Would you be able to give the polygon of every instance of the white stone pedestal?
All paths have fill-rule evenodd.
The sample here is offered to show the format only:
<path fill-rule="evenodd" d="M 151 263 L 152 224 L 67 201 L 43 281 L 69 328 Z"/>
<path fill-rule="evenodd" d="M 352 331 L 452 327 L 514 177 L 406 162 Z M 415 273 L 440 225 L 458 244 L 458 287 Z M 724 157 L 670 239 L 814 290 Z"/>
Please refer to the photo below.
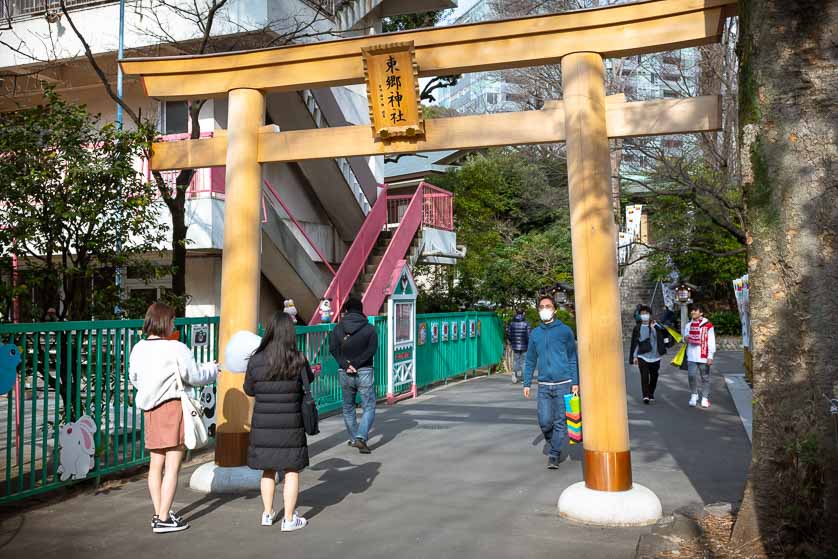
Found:
<path fill-rule="evenodd" d="M 579 482 L 564 490 L 558 502 L 558 507 L 560 516 L 586 524 L 609 526 L 644 526 L 654 524 L 662 517 L 661 501 L 650 489 L 635 483 L 629 491 L 610 492 L 587 489 L 584 482 Z"/>
<path fill-rule="evenodd" d="M 219 467 L 213 462 L 209 462 L 202 465 L 195 470 L 190 479 L 190 488 L 205 493 L 240 493 L 260 489 L 261 471 L 252 469 L 246 466 L 236 467 Z"/>

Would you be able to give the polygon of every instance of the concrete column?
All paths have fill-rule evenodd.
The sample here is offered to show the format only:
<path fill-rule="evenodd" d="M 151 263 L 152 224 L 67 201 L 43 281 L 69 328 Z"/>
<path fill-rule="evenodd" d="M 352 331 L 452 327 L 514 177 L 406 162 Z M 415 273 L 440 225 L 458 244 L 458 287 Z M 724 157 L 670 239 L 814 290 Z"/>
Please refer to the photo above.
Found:
<path fill-rule="evenodd" d="M 222 264 L 219 363 L 224 364 L 224 349 L 232 334 L 242 330 L 257 332 L 261 250 L 261 166 L 257 160 L 258 146 L 258 129 L 264 124 L 265 96 L 261 91 L 250 89 L 236 89 L 228 93 L 228 111 L 224 237 Z M 215 461 L 218 466 L 227 467 L 244 466 L 246 462 L 251 403 L 243 391 L 244 374 L 222 371 L 218 377 L 217 392 L 218 402 Z"/>
<path fill-rule="evenodd" d="M 632 525 L 654 523 L 661 514 L 661 503 L 650 490 L 632 483 L 619 294 L 617 279 L 616 228 L 614 221 L 610 179 L 611 165 L 606 124 L 605 75 L 602 57 L 595 53 L 575 53 L 564 57 L 561 64 L 569 183 L 574 280 L 584 444 L 584 482 L 573 485 L 564 491 L 559 501 L 560 514 L 582 522 L 612 525 Z"/>

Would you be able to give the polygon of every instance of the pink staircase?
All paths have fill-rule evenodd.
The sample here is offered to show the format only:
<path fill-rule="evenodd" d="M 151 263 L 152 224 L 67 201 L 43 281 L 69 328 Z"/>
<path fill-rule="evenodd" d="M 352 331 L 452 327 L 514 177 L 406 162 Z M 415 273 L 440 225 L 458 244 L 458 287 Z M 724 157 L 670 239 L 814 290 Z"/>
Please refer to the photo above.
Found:
<path fill-rule="evenodd" d="M 337 321 L 340 309 L 353 292 L 361 295 L 365 314 L 377 315 L 388 294 L 387 289 L 391 275 L 413 246 L 420 228 L 424 226 L 453 231 L 453 194 L 423 181 L 412 195 L 389 195 L 386 188 L 381 192 L 323 297 L 331 299 L 333 313 L 332 320 Z M 315 312 L 309 324 L 318 324 L 320 315 Z"/>

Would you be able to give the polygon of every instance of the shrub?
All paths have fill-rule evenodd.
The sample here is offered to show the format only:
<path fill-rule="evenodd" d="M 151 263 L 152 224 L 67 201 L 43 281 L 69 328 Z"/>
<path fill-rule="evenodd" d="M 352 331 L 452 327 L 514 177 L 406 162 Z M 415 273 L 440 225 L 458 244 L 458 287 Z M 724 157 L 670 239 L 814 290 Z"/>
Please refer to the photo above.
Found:
<path fill-rule="evenodd" d="M 707 317 L 714 326 L 716 335 L 737 336 L 741 335 L 741 322 L 739 313 L 736 311 L 716 311 L 710 313 Z"/>

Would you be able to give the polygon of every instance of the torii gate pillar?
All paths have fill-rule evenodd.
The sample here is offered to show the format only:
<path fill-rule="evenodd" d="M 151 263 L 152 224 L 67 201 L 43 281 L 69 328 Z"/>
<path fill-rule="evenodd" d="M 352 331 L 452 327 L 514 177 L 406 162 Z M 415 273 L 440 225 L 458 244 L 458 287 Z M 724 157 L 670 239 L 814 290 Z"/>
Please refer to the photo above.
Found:
<path fill-rule="evenodd" d="M 559 501 L 559 514 L 582 522 L 612 525 L 639 525 L 653 523 L 662 515 L 660 500 L 649 490 L 632 482 L 619 295 L 617 280 L 616 232 L 613 218 L 610 181 L 611 167 L 606 120 L 606 109 L 603 58 L 597 53 L 582 52 L 564 56 L 561 62 L 570 200 L 573 263 L 582 410 L 584 421 L 584 481 L 573 485 L 564 491 Z"/>
<path fill-rule="evenodd" d="M 217 384 L 218 415 L 217 420 L 215 462 L 203 465 L 194 472 L 190 482 L 191 487 L 204 492 L 233 493 L 258 488 L 261 472 L 246 467 L 251 403 L 243 390 L 244 374 L 223 370 L 225 348 L 232 335 L 240 331 L 256 332 L 258 324 L 258 308 L 261 265 L 261 165 L 258 160 L 258 131 L 264 123 L 265 109 L 265 94 L 257 89 L 240 88 L 228 91 L 228 118 L 226 164 L 226 197 L 221 288 L 221 314 L 218 345 L 221 369 Z"/>

